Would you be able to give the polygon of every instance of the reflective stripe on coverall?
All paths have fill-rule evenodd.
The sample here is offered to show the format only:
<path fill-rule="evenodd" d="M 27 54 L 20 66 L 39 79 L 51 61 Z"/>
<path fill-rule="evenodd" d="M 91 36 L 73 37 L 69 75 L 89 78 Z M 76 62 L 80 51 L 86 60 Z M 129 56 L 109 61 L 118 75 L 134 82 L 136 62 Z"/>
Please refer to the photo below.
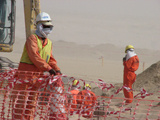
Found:
<path fill-rule="evenodd" d="M 97 105 L 97 100 L 96 102 L 97 98 L 96 95 L 91 91 L 86 89 L 78 93 L 77 97 L 77 101 L 78 109 L 81 110 L 85 110 L 82 112 L 82 116 L 86 118 L 92 118 L 93 117 L 93 113 L 95 109 L 96 103 Z"/>
<path fill-rule="evenodd" d="M 29 64 L 20 62 L 18 69 L 20 71 L 26 71 L 37 72 L 41 72 L 48 71 L 53 68 L 56 71 L 60 70 L 58 66 L 57 67 L 57 63 L 52 54 L 52 50 L 51 50 L 49 62 L 48 63 L 43 59 L 41 57 L 39 53 L 39 48 L 37 42 L 37 38 L 33 33 L 31 36 L 30 35 L 26 41 L 25 46 L 29 57 L 33 64 Z M 13 100 L 13 114 L 12 119 L 15 120 L 34 120 L 34 115 L 36 103 L 35 101 L 37 98 L 37 94 L 36 92 L 21 92 L 21 93 L 18 97 L 18 92 L 13 92 L 14 95 L 12 96 Z M 36 78 L 34 81 L 30 81 L 29 83 L 24 83 L 22 84 L 16 83 L 13 89 L 14 90 L 25 90 L 25 91 L 29 88 L 32 88 L 29 90 L 37 91 L 41 85 L 37 80 Z M 43 41 L 40 37 L 37 37 L 41 40 L 42 44 L 42 48 L 46 46 L 48 42 L 48 38 Z M 24 80 L 27 79 L 25 75 L 20 75 L 19 73 L 18 77 Z M 24 106 L 24 102 L 25 104 L 27 99 L 29 99 L 29 101 L 27 101 L 28 105 L 26 106 Z M 28 95 L 30 95 L 33 97 L 28 98 Z M 17 76 L 16 74 L 15 77 Z M 25 109 L 27 108 L 28 110 Z M 17 98 L 19 99 L 16 99 Z"/>
<path fill-rule="evenodd" d="M 77 111 L 77 99 L 76 101 L 77 97 L 76 99 L 78 92 L 79 94 L 79 90 L 75 89 L 70 91 L 71 95 L 71 98 L 69 100 L 71 101 L 69 103 L 71 108 L 70 109 L 70 113 L 74 113 L 72 112 Z"/>
<path fill-rule="evenodd" d="M 126 61 L 123 62 L 124 68 L 124 76 L 123 85 L 129 87 L 131 89 L 132 89 L 132 85 L 135 81 L 136 80 L 136 76 L 135 71 L 138 69 L 139 65 L 139 59 L 137 55 L 134 56 L 130 58 Z M 131 103 L 133 98 L 133 94 L 132 90 L 131 92 L 129 92 L 125 89 L 123 89 L 124 94 L 125 98 L 127 98 L 131 100 L 126 100 L 126 103 Z"/>
<path fill-rule="evenodd" d="M 57 71 L 61 69 L 57 66 L 57 63 L 52 54 L 52 50 L 51 50 L 49 62 L 47 64 L 46 60 L 42 59 L 39 53 L 39 49 L 37 41 L 37 38 L 33 33 L 26 41 L 25 45 L 28 55 L 30 59 L 33 63 L 34 64 L 29 64 L 20 62 L 18 69 L 18 70 L 25 71 L 30 71 L 41 72 L 48 71 L 53 68 L 56 72 Z M 48 41 L 48 39 L 44 39 L 46 40 L 44 41 L 39 37 L 37 37 L 41 40 L 42 44 L 43 42 L 42 47 L 45 47 L 47 45 Z"/>

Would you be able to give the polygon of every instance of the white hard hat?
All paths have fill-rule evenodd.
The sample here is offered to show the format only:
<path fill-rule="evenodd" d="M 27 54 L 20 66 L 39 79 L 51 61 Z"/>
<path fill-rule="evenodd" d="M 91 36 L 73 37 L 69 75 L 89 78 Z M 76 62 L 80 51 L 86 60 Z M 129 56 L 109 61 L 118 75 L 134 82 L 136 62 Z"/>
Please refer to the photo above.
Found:
<path fill-rule="evenodd" d="M 45 25 L 49 25 L 53 26 L 52 22 L 51 24 L 51 19 L 49 15 L 50 14 L 48 14 L 44 12 L 40 13 L 39 13 L 36 18 L 36 22 L 38 23 L 39 22 L 43 23 Z"/>

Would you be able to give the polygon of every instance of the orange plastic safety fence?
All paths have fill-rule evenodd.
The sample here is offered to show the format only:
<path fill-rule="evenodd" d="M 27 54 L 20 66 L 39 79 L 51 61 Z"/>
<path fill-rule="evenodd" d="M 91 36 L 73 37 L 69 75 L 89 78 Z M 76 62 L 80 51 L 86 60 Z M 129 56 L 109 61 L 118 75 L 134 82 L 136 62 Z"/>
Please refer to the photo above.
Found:
<path fill-rule="evenodd" d="M 71 93 L 70 93 L 73 77 L 68 77 L 64 75 L 58 76 L 51 76 L 46 73 L 24 72 L 18 71 L 14 69 L 10 69 L 10 70 L 0 73 L 0 120 L 68 120 L 66 119 L 73 120 L 81 120 L 85 119 L 100 120 L 111 120 L 109 119 L 121 120 L 119 119 L 126 120 L 130 119 L 133 120 L 160 120 L 160 90 L 155 93 L 149 93 L 143 89 L 135 95 L 132 103 L 127 105 L 125 103 L 126 98 L 118 97 L 118 95 L 122 94 L 122 89 L 126 89 L 129 91 L 133 91 L 126 86 L 115 89 L 115 85 L 105 83 L 104 81 L 100 79 L 96 81 L 88 81 L 80 79 L 81 84 L 80 88 L 87 83 L 94 84 L 98 89 L 104 93 L 110 91 L 114 89 L 114 93 L 110 95 L 103 96 L 99 94 L 94 98 L 89 90 L 86 90 L 84 95 L 78 93 L 76 103 L 73 102 L 74 100 Z M 153 99 L 147 99 L 147 97 L 151 97 Z M 76 108 L 72 108 L 72 106 L 76 106 Z"/>

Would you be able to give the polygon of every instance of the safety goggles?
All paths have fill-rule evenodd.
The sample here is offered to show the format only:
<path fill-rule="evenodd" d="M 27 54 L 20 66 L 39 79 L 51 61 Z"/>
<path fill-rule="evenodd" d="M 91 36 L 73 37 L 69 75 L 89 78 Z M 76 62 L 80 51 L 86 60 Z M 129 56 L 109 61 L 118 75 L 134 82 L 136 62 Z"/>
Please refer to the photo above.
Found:
<path fill-rule="evenodd" d="M 53 28 L 55 26 L 46 25 L 42 24 L 43 28 Z"/>

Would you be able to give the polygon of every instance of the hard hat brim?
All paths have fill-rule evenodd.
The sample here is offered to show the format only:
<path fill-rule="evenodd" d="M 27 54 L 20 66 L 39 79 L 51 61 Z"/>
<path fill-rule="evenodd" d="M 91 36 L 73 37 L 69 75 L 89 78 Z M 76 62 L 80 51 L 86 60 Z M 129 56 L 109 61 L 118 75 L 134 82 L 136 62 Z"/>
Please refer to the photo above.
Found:
<path fill-rule="evenodd" d="M 125 52 L 126 54 L 128 49 L 133 49 L 135 48 L 131 45 L 127 45 L 125 49 Z"/>
<path fill-rule="evenodd" d="M 44 22 L 40 22 L 44 25 L 49 26 L 53 26 L 52 22 L 50 21 L 42 21 Z"/>

